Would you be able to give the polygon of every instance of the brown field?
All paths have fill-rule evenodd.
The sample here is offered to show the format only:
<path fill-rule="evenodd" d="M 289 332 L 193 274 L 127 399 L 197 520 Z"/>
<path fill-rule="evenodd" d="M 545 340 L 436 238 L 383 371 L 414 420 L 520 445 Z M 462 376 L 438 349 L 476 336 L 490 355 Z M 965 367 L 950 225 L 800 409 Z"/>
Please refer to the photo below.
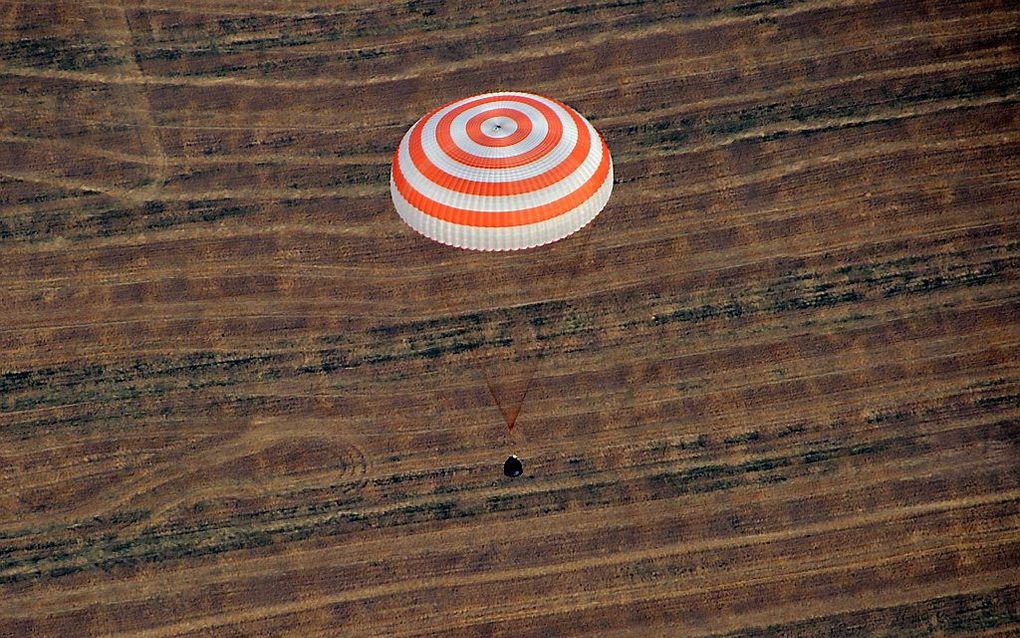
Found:
<path fill-rule="evenodd" d="M 1020 7 L 1011 0 L 747 0 L 490 2 L 273 0 L 0 0 L 0 636 L 151 638 L 175 636 L 506 636 L 1003 637 L 1020 635 Z M 617 169 L 613 200 L 589 228 L 549 247 L 509 255 L 447 249 L 414 233 L 394 214 L 387 191 L 390 154 L 404 131 L 427 110 L 453 99 L 498 89 L 529 90 L 561 99 L 589 118 L 607 139 Z M 512 434 L 488 388 L 511 411 L 532 379 Z M 511 451 L 525 460 L 525 476 L 506 480 L 500 466 Z"/>

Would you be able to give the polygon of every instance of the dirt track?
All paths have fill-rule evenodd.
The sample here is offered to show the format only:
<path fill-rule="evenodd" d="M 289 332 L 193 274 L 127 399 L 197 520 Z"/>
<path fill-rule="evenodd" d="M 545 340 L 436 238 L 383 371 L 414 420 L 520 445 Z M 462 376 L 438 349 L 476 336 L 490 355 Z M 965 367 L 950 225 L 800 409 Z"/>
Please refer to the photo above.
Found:
<path fill-rule="evenodd" d="M 823 0 L 481 3 L 272 1 L 0 2 L 0 636 L 411 636 L 1009 636 L 1020 632 L 1020 363 L 1020 8 L 1013 2 Z M 617 182 L 610 205 L 589 228 L 553 246 L 514 254 L 484 254 L 443 248 L 404 227 L 388 201 L 389 156 L 403 132 L 424 112 L 451 99 L 498 89 L 528 90 L 561 99 L 593 121 L 613 152 Z M 531 378 L 531 386 L 511 436 L 486 384 L 509 407 Z M 511 451 L 525 460 L 525 476 L 511 482 L 499 470 Z"/>

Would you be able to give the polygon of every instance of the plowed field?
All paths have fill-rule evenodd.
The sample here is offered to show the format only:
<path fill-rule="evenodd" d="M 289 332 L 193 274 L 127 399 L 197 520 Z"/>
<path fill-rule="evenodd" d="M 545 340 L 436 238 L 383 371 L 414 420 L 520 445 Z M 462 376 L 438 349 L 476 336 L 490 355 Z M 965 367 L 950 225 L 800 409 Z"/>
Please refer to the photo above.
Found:
<path fill-rule="evenodd" d="M 20 637 L 429 636 L 1016 636 L 1020 623 L 1020 6 L 1007 0 L 730 0 L 543 2 L 196 0 L 0 1 L 0 635 Z M 424 113 L 453 99 L 501 89 L 539 92 L 574 106 L 604 135 L 615 161 L 614 197 L 593 224 L 559 243 L 525 252 L 490 254 L 449 249 L 411 232 L 389 203 L 389 163 L 400 136 Z M 511 481 L 500 470 L 510 452 L 524 460 L 524 475 Z M 503 419 L 520 407 L 512 433 Z"/>

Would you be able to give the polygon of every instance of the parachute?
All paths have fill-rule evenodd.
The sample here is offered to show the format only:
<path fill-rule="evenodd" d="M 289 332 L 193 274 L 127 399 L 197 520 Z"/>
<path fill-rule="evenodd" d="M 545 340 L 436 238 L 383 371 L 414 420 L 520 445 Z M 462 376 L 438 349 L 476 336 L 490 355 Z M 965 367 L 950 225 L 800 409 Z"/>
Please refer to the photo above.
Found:
<path fill-rule="evenodd" d="M 395 152 L 391 169 L 391 196 L 398 215 L 414 230 L 440 243 L 466 249 L 494 251 L 525 249 L 557 241 L 583 228 L 606 206 L 613 188 L 613 165 L 607 145 L 587 120 L 571 108 L 555 100 L 529 93 L 501 92 L 467 97 L 436 109 L 418 120 L 405 134 Z"/>

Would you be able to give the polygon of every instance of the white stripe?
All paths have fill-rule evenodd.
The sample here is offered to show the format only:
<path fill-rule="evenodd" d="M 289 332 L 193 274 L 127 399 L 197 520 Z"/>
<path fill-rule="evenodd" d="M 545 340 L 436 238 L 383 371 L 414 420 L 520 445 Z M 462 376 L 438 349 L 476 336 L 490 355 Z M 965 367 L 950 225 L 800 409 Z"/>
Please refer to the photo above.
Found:
<path fill-rule="evenodd" d="M 602 159 L 602 141 L 586 119 L 584 123 L 593 141 L 591 150 L 577 170 L 550 186 L 524 194 L 495 196 L 468 194 L 446 188 L 426 178 L 417 168 L 411 160 L 407 143 L 400 144 L 397 160 L 397 165 L 412 188 L 430 199 L 442 204 L 458 208 L 483 212 L 509 212 L 531 208 L 553 202 L 578 189 L 594 175 Z M 485 169 L 473 169 L 480 172 Z"/>
<path fill-rule="evenodd" d="M 506 101 L 488 103 L 466 110 L 451 121 L 450 134 L 456 146 L 466 152 L 481 157 L 508 157 L 523 154 L 537 147 L 548 133 L 548 124 L 545 117 L 536 109 L 523 103 Z M 469 138 L 466 128 L 467 122 L 474 116 L 496 108 L 511 108 L 522 112 L 532 123 L 532 131 L 525 139 L 513 145 L 501 147 L 481 146 Z M 438 127 L 438 118 L 432 118 L 423 132 L 423 147 L 429 152 L 430 146 L 426 145 L 426 140 L 432 140 L 438 149 L 438 140 L 433 136 Z M 445 152 L 439 151 L 442 155 L 446 156 Z M 430 160 L 433 154 L 429 153 Z"/>
<path fill-rule="evenodd" d="M 514 250 L 534 247 L 561 239 L 579 230 L 597 216 L 608 202 L 613 187 L 613 168 L 610 160 L 610 170 L 605 182 L 593 196 L 571 211 L 545 221 L 522 226 L 497 228 L 468 226 L 450 223 L 428 215 L 408 203 L 399 192 L 391 177 L 391 193 L 396 210 L 403 220 L 416 231 L 441 243 L 455 247 L 479 250 Z"/>
<path fill-rule="evenodd" d="M 422 150 L 434 165 L 453 176 L 478 181 L 501 182 L 523 179 L 539 175 L 560 164 L 573 150 L 577 143 L 578 131 L 572 117 L 555 103 L 547 103 L 560 119 L 563 127 L 563 136 L 557 146 L 537 160 L 523 166 L 507 169 L 488 169 L 469 166 L 457 161 L 450 157 L 441 149 L 434 135 L 439 121 L 447 111 L 457 107 L 457 103 L 445 108 L 427 120 L 421 121 L 407 133 L 401 142 L 401 146 L 406 146 L 415 127 L 422 126 Z M 501 156 L 509 147 L 497 150 Z M 491 154 L 493 149 L 487 147 L 484 152 Z M 515 102 L 515 106 L 527 106 Z M 540 121 L 544 123 L 544 117 Z"/>

